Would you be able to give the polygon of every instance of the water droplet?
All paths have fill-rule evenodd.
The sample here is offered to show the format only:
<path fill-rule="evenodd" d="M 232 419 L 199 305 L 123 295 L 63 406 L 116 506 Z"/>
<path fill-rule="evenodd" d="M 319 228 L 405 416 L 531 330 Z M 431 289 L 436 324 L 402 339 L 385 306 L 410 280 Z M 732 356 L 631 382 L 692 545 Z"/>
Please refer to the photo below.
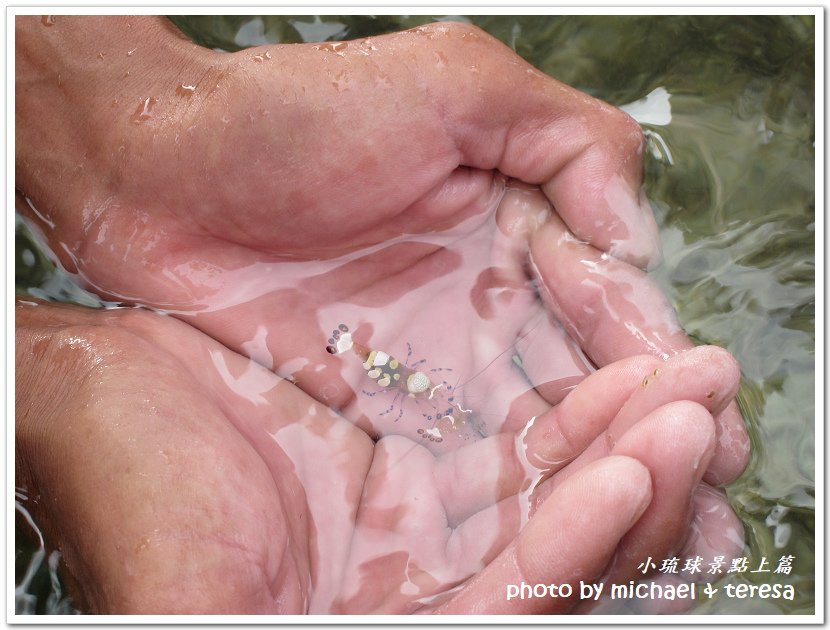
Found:
<path fill-rule="evenodd" d="M 253 61 L 257 62 L 261 62 L 264 61 L 264 56 L 260 54 L 259 54 L 252 56 Z"/>
<path fill-rule="evenodd" d="M 133 55 L 136 52 L 137 48 L 133 48 L 135 49 L 130 50 L 126 53 L 128 57 Z"/>
<path fill-rule="evenodd" d="M 152 118 L 152 111 L 156 104 L 158 103 L 159 99 L 151 96 L 144 100 L 136 109 L 131 118 L 131 121 L 136 124 L 142 123 Z"/>
<path fill-rule="evenodd" d="M 97 58 L 103 60 L 104 58 L 104 53 L 100 51 L 97 54 Z"/>
<path fill-rule="evenodd" d="M 333 82 L 332 80 L 332 85 L 339 91 L 343 90 L 348 89 L 348 76 L 346 72 L 342 70 L 335 78 Z"/>
<path fill-rule="evenodd" d="M 116 107 L 118 106 L 118 99 L 112 99 L 111 103 L 111 107 L 115 108 Z"/>
<path fill-rule="evenodd" d="M 329 52 L 333 52 L 337 54 L 342 57 L 344 55 L 342 51 L 348 46 L 348 42 L 327 42 L 314 46 L 314 49 Z"/>
<path fill-rule="evenodd" d="M 195 91 L 196 87 L 195 85 L 191 85 L 179 84 L 176 88 L 176 94 L 180 96 L 188 97 L 192 96 Z"/>
<path fill-rule="evenodd" d="M 41 19 L 42 24 L 47 27 L 52 27 L 55 23 L 55 16 L 51 15 L 44 15 Z"/>

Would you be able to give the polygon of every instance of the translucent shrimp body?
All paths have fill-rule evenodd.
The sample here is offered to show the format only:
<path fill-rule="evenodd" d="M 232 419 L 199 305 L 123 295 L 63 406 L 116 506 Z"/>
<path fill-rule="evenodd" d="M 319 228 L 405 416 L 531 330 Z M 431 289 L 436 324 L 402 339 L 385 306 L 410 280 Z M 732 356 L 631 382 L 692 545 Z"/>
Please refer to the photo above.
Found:
<path fill-rule="evenodd" d="M 472 410 L 463 408 L 455 399 L 452 386 L 443 381 L 435 383 L 426 372 L 414 369 L 384 351 L 372 349 L 354 341 L 346 324 L 340 324 L 328 340 L 327 350 L 330 354 L 339 355 L 350 351 L 360 358 L 367 377 L 376 382 L 379 387 L 398 390 L 389 411 L 393 409 L 398 396 L 402 394 L 427 404 L 428 413 L 421 413 L 429 426 L 417 429 L 418 434 L 424 439 L 434 442 L 442 442 L 448 433 L 457 433 L 464 427 L 475 428 L 472 422 Z M 404 415 L 402 405 L 396 421 Z"/>

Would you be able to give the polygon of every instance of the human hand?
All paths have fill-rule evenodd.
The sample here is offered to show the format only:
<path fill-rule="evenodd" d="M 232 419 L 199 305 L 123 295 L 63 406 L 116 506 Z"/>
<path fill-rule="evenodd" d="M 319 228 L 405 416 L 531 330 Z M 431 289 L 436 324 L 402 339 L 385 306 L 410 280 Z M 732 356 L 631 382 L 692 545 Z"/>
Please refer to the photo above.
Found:
<path fill-rule="evenodd" d="M 17 18 L 17 186 L 35 203 L 53 247 L 67 267 L 101 293 L 176 313 L 230 347 L 291 378 L 318 399 L 342 409 L 355 388 L 339 381 L 339 364 L 319 353 L 330 330 L 343 320 L 357 324 L 374 308 L 372 346 L 401 355 L 408 340 L 432 368 L 450 368 L 456 383 L 469 380 L 497 357 L 490 348 L 471 358 L 472 337 L 503 353 L 520 335 L 528 347 L 548 347 L 545 374 L 531 384 L 556 381 L 560 390 L 546 393 L 550 404 L 589 369 L 555 324 L 534 313 L 536 285 L 563 324 L 586 317 L 568 294 L 587 291 L 582 263 L 554 251 L 553 240 L 566 233 L 553 223 L 539 232 L 530 225 L 545 219 L 526 215 L 492 220 L 508 175 L 540 185 L 573 234 L 622 260 L 643 264 L 657 255 L 656 227 L 641 191 L 642 135 L 634 122 L 623 113 L 541 74 L 495 40 L 468 26 L 439 24 L 360 42 L 304 46 L 271 46 L 223 56 L 177 38 L 170 25 L 155 18 L 58 17 L 49 28 L 24 15 Z M 628 307 L 628 328 L 597 312 L 590 327 L 603 338 L 586 351 L 597 366 L 643 351 L 668 355 L 691 346 L 658 291 L 638 278 L 643 293 Z M 491 392 L 510 380 L 497 369 L 475 379 L 467 388 Z M 744 458 L 728 456 L 720 483 L 742 467 Z M 87 55 L 97 61 L 81 69 L 54 65 Z M 363 426 L 377 436 L 388 431 L 372 415 Z M 741 433 L 740 419 L 733 408 L 729 430 Z M 626 277 L 635 270 L 606 264 Z M 487 409 L 500 422 L 507 410 Z M 75 185 L 61 190 L 70 173 Z M 516 394 L 499 397 L 511 404 Z"/>
<path fill-rule="evenodd" d="M 722 350 L 702 348 L 667 361 L 641 355 L 590 375 L 554 412 L 517 435 L 501 434 L 438 457 L 398 435 L 373 443 L 358 429 L 273 374 L 174 319 L 134 310 L 96 311 L 19 302 L 17 312 L 17 481 L 34 499 L 30 507 L 52 543 L 60 547 L 67 567 L 91 611 L 113 613 L 486 612 L 564 612 L 573 600 L 505 600 L 506 584 L 596 581 L 616 550 L 615 575 L 630 574 L 619 552 L 643 546 L 636 533 L 651 530 L 661 542 L 649 541 L 649 551 L 668 543 L 687 526 L 677 501 L 695 486 L 713 452 L 714 427 L 704 407 L 688 401 L 662 406 L 625 434 L 622 423 L 663 400 L 663 384 L 694 369 L 681 396 L 691 399 L 711 385 L 700 377 L 719 381 L 719 398 L 704 399 L 715 409 L 735 386 L 734 364 Z M 593 438 L 607 445 L 606 429 L 620 436 L 611 454 L 567 475 L 556 472 Z M 729 511 L 705 513 L 696 540 L 712 540 L 713 517 L 729 520 Z M 641 375 L 659 363 L 664 378 L 643 389 Z M 668 485 L 664 468 L 687 470 Z M 520 533 L 530 505 L 535 515 Z"/>
<path fill-rule="evenodd" d="M 435 368 L 451 369 L 486 425 L 485 434 L 516 430 L 536 408 L 544 412 L 592 368 L 555 322 L 536 310 L 535 286 L 598 366 L 644 350 L 667 355 L 691 346 L 654 289 L 631 268 L 603 258 L 599 267 L 622 274 L 622 282 L 602 272 L 586 286 L 582 259 L 561 259 L 578 244 L 552 251 L 550 233 L 565 236 L 554 217 L 540 229 L 521 228 L 518 236 L 494 213 L 504 186 L 503 177 L 480 168 L 494 168 L 541 185 L 573 232 L 621 258 L 645 265 L 655 250 L 654 227 L 639 195 L 641 136 L 629 118 L 542 75 L 481 34 L 454 27 L 381 38 L 377 62 L 355 62 L 337 45 L 290 48 L 274 71 L 266 67 L 287 48 L 260 49 L 222 57 L 168 39 L 156 23 L 138 78 L 110 103 L 95 86 L 108 84 L 94 68 L 88 76 L 66 73 L 62 90 L 76 98 L 74 113 L 96 121 L 80 153 L 91 157 L 79 171 L 63 154 L 41 161 L 31 125 L 18 125 L 18 184 L 57 229 L 50 233 L 66 265 L 103 293 L 172 311 L 234 349 L 291 378 L 314 397 L 336 407 L 375 438 L 392 433 L 418 438 L 414 422 L 394 422 L 399 410 L 380 418 L 389 401 L 362 395 L 360 372 L 323 353 L 325 335 L 340 321 L 368 322 L 372 345 L 404 357 L 406 340 Z M 635 307 L 634 319 L 613 320 L 609 312 L 588 319 L 580 338 L 574 321 L 585 320 L 575 289 L 627 287 L 633 273 L 647 295 L 618 295 L 617 303 Z M 746 441 L 737 414 L 722 412 L 716 425 L 718 435 L 737 435 L 730 445 L 720 440 L 708 474 L 721 483 L 738 473 L 746 459 Z M 419 55 L 468 58 L 473 46 L 482 65 L 511 69 L 509 73 L 477 70 L 463 76 L 470 88 L 458 90 L 458 75 L 442 76 L 442 65 L 425 64 Z M 284 83 L 294 67 L 356 83 L 333 112 L 321 81 Z M 137 61 L 128 38 L 115 36 L 104 56 L 106 72 L 118 77 Z M 195 83 L 184 78 L 188 71 L 205 80 L 180 100 L 138 95 Z M 65 178 L 72 171 L 80 184 L 56 198 L 47 169 L 26 168 L 34 162 Z M 528 346 L 518 354 L 534 388 L 519 380 L 509 350 L 517 339 Z M 415 119 L 397 116 L 390 103 L 421 103 Z M 545 347 L 565 350 L 554 361 L 522 356 Z M 384 62 L 389 76 L 415 78 L 374 85 Z M 473 355 L 470 339 L 488 340 L 487 353 Z M 523 80 L 532 98 L 517 104 L 514 95 Z M 485 317 L 479 308 L 491 302 L 489 294 L 505 296 Z M 538 273 L 527 273 L 521 260 L 528 248 Z M 492 383 L 508 389 L 489 401 L 474 391 L 493 393 Z M 349 71 L 339 78 L 331 65 L 347 60 Z M 430 241 L 437 229 L 457 247 Z M 372 157 L 371 164 L 354 169 L 354 156 Z M 152 50 L 163 51 L 164 60 L 154 67 Z M 466 301 L 470 288 L 479 288 L 479 300 Z M 279 121 L 266 106 L 271 101 L 280 108 Z M 434 87 L 426 99 L 419 91 L 425 83 Z M 422 42 L 404 55 L 413 37 Z M 428 284 L 427 296 L 411 289 Z M 274 151 L 276 140 L 291 151 Z M 416 406 L 413 419 L 424 421 Z M 131 110 L 134 103 L 151 110 Z"/>
<path fill-rule="evenodd" d="M 185 313 L 203 312 L 227 303 L 229 291 L 238 290 L 242 269 L 285 261 L 330 260 L 407 235 L 421 235 L 455 226 L 502 193 L 505 174 L 542 185 L 574 233 L 621 258 L 644 264 L 656 255 L 656 229 L 647 204 L 640 193 L 642 137 L 636 124 L 625 115 L 538 72 L 493 39 L 467 26 L 441 24 L 352 44 L 265 47 L 228 55 L 205 50 L 174 36 L 171 27 L 153 18 L 58 18 L 46 29 L 34 19 L 18 17 L 17 184 L 40 211 L 64 264 L 102 292 Z M 224 322 L 212 326 L 206 313 L 198 325 L 236 349 L 244 339 Z M 102 62 L 82 69 L 55 67 L 56 59 L 82 58 L 87 54 Z M 332 85 L 342 74 L 351 86 L 338 92 Z M 57 184 L 71 176 L 74 186 L 59 191 Z M 403 268 L 409 261 L 399 254 L 391 261 Z M 518 102 L 514 94 L 524 86 L 526 95 Z M 246 320 L 264 320 L 265 309 Z M 388 277 L 386 268 L 369 281 Z M 256 284 L 268 282 L 255 272 Z M 460 61 L 476 61 L 470 70 Z"/>

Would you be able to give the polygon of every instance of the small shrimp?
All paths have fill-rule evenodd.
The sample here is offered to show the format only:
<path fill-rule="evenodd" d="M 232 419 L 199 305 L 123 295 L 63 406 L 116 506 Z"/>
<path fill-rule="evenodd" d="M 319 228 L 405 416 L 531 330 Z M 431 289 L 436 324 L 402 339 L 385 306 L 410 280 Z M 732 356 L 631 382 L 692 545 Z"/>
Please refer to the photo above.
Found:
<path fill-rule="evenodd" d="M 375 350 L 358 343 L 354 342 L 347 326 L 341 323 L 328 340 L 327 352 L 336 355 L 351 351 L 361 358 L 366 375 L 382 388 L 394 388 L 398 390 L 389 409 L 381 415 L 391 412 L 399 396 L 403 394 L 418 401 L 427 401 L 434 410 L 434 414 L 421 414 L 434 425 L 427 429 L 419 428 L 418 433 L 422 438 L 441 443 L 445 433 L 458 431 L 467 425 L 471 425 L 472 410 L 463 408 L 455 399 L 452 386 L 445 382 L 435 383 L 426 372 L 414 368 L 426 361 L 421 360 L 409 367 L 408 361 L 402 362 L 382 350 Z M 396 421 L 404 414 L 402 405 Z M 413 353 L 408 343 L 408 358 Z M 372 397 L 376 393 L 364 392 Z M 441 368 L 432 371 L 445 371 Z"/>

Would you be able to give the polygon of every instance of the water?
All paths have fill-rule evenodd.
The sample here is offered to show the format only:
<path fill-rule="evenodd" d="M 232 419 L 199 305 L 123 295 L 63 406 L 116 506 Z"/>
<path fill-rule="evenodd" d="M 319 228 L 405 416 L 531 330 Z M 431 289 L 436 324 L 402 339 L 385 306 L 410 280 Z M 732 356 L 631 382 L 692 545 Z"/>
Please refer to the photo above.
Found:
<path fill-rule="evenodd" d="M 665 261 L 653 274 L 679 314 L 682 325 L 695 340 L 728 348 L 740 362 L 743 379 L 738 399 L 753 440 L 753 457 L 745 474 L 727 489 L 730 502 L 744 524 L 750 566 L 791 553 L 796 559 L 793 573 L 775 580 L 795 586 L 795 601 L 716 598 L 691 610 L 702 613 L 811 613 L 814 605 L 814 196 L 814 109 L 812 17 L 543 17 L 470 17 L 542 70 L 575 87 L 620 106 L 662 89 L 668 97 L 671 122 L 659 117 L 643 123 L 650 141 L 645 184 L 657 216 Z M 446 403 L 450 387 L 471 390 L 461 405 L 473 411 L 471 425 L 492 421 L 481 413 L 490 375 L 498 372 L 487 362 L 494 357 L 501 369 L 528 376 L 520 358 L 498 339 L 468 361 L 484 370 L 466 368 L 461 338 L 449 345 L 432 330 L 419 330 L 417 317 L 397 320 L 365 305 L 379 302 L 377 294 L 360 308 L 332 307 L 319 322 L 327 334 L 344 322 L 355 340 L 413 363 L 423 359 L 434 384 L 447 383 L 435 393 Z M 190 17 L 173 20 L 204 45 L 232 50 L 268 42 L 324 41 L 366 36 L 432 21 L 430 17 Z M 355 422 L 387 411 L 388 426 L 371 427 L 379 433 L 409 425 L 410 436 L 436 451 L 454 440 L 476 440 L 477 430 L 441 431 L 442 443 L 422 436 L 408 419 L 436 415 L 435 399 L 415 399 L 377 390 L 353 355 L 345 353 L 327 360 L 344 362 L 344 382 L 340 390 L 318 390 Z M 91 306 L 103 303 L 54 267 L 18 220 L 16 279 L 18 292 Z M 286 359 L 271 366 L 284 377 L 311 379 L 306 387 L 332 387 L 330 378 L 317 383 L 303 363 Z M 577 355 L 556 374 L 537 379 L 559 383 L 562 392 L 585 367 Z M 38 602 L 63 600 L 51 579 L 32 580 L 28 587 Z M 467 261 L 479 228 L 472 227 L 448 249 Z M 35 552 L 18 542 L 18 585 L 24 582 L 25 567 L 42 562 Z M 448 312 L 469 301 L 431 284 L 432 295 L 448 301 Z M 263 357 L 261 337 L 253 329 L 246 351 Z M 731 583 L 767 582 L 748 572 L 726 578 Z M 401 243 L 400 260 L 423 254 Z M 532 306 L 535 286 L 519 286 Z M 436 338 L 428 348 L 421 339 Z M 490 339 L 489 331 L 474 338 Z"/>

